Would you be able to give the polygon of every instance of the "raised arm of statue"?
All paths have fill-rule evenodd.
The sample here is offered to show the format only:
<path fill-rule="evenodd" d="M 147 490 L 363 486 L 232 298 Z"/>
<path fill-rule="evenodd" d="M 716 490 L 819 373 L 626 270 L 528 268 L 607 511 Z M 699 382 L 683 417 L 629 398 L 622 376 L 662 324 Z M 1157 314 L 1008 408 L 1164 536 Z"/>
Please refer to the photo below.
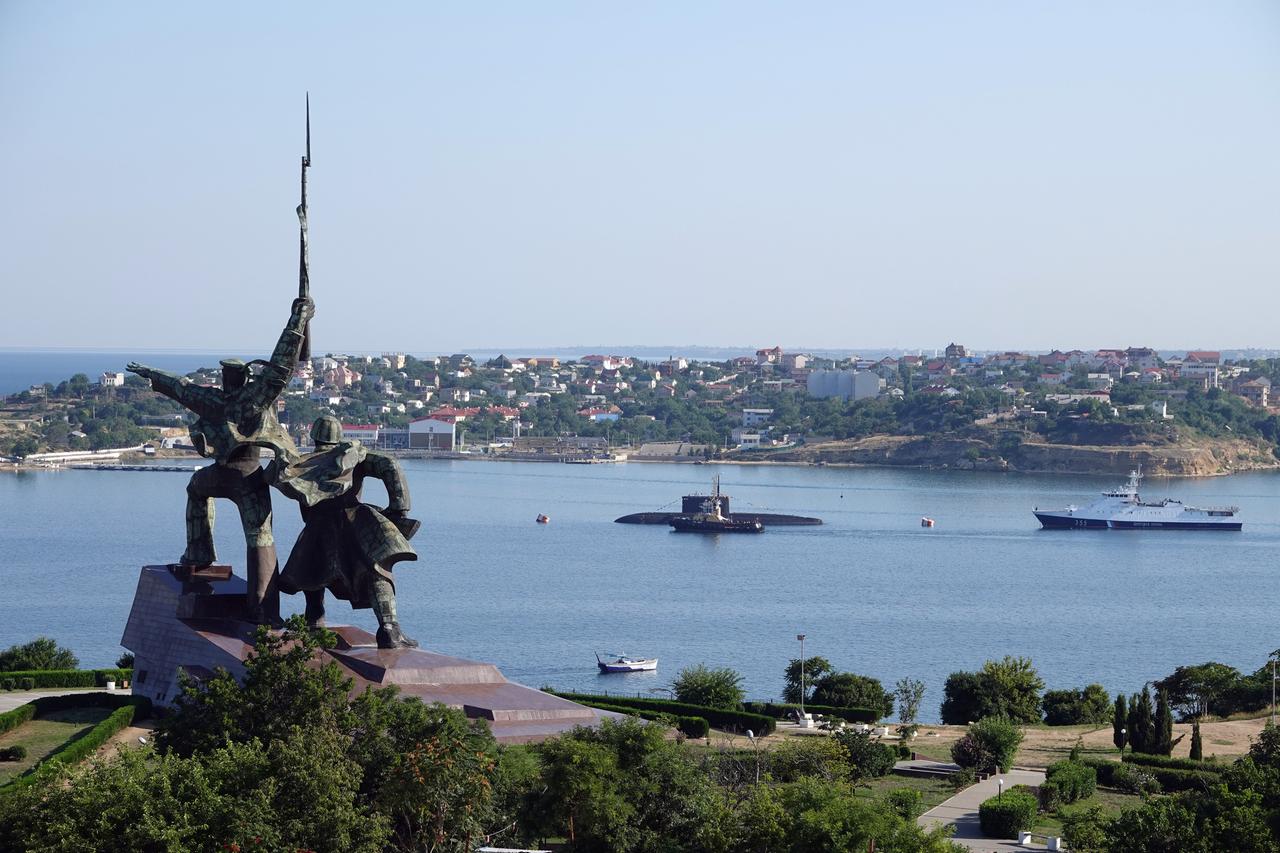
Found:
<path fill-rule="evenodd" d="M 407 481 L 402 468 L 393 457 L 374 451 L 369 451 L 362 465 L 366 466 L 366 475 L 380 480 L 385 486 L 389 500 L 386 510 L 388 515 L 404 515 L 410 511 L 411 505 Z"/>
<path fill-rule="evenodd" d="M 299 350 L 303 339 L 303 329 L 314 314 L 314 302 L 308 297 L 298 297 L 293 303 L 291 315 L 278 341 L 268 362 L 260 373 L 246 384 L 240 393 L 241 399 L 256 408 L 263 409 L 270 405 L 280 396 L 297 366 Z"/>
<path fill-rule="evenodd" d="M 202 416 L 216 415 L 222 409 L 224 401 L 221 391 L 192 383 L 186 377 L 158 369 L 145 366 L 135 362 L 130 362 L 125 369 L 150 381 L 152 389 L 174 400 L 195 413 Z"/>

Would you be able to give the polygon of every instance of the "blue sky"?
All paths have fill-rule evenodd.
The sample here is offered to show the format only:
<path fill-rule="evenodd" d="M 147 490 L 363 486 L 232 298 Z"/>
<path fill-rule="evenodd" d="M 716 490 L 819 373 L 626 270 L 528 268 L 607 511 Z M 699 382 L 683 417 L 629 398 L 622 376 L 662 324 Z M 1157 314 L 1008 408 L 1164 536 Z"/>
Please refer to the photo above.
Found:
<path fill-rule="evenodd" d="M 181 347 L 210 351 L 270 348 L 296 288 L 296 201 L 304 90 L 313 93 L 312 266 L 317 350 L 451 351 L 468 347 L 534 348 L 588 343 L 818 347 L 939 347 L 955 339 L 977 348 L 1152 345 L 1163 347 L 1276 346 L 1280 257 L 1280 5 L 1273 2 L 437 4 L 7 2 L 0 4 L 0 283 L 0 346 Z"/>

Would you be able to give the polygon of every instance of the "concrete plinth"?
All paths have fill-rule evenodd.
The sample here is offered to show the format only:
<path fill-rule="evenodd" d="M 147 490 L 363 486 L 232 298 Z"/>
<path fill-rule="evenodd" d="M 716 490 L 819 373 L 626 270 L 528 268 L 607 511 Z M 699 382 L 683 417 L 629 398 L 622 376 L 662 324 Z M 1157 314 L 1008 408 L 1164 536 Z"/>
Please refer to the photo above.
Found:
<path fill-rule="evenodd" d="M 148 697 L 159 706 L 172 706 L 179 692 L 178 672 L 200 679 L 208 677 L 220 666 L 239 679 L 244 677 L 244 661 L 252 650 L 256 626 L 242 620 L 246 581 L 225 571 L 206 572 L 189 580 L 180 580 L 170 566 L 144 566 L 121 644 L 135 654 L 134 694 Z M 494 665 L 452 657 L 420 649 L 379 650 L 373 635 L 355 626 L 329 626 L 338 636 L 337 646 L 321 653 L 326 661 L 335 661 L 354 682 L 353 693 L 394 684 L 405 694 L 463 710 L 469 718 L 484 719 L 500 742 L 526 742 L 558 734 L 580 725 L 596 725 L 601 719 L 619 716 L 609 712 L 599 711 L 508 681 Z"/>

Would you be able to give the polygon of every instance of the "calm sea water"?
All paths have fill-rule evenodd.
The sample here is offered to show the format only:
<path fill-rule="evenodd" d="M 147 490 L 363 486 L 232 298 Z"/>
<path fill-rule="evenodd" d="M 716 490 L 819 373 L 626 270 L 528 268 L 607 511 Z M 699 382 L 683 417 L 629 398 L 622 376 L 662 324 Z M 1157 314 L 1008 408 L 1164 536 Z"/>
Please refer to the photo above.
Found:
<path fill-rule="evenodd" d="M 61 350 L 31 351 L 0 350 L 0 396 L 27 390 L 31 386 L 49 382 L 55 385 L 77 373 L 85 373 L 95 384 L 103 371 L 122 371 L 129 361 L 134 360 L 165 370 L 186 373 L 202 367 L 216 366 L 219 360 L 230 355 L 246 357 L 238 353 L 213 354 L 178 352 L 144 352 Z M 251 355 L 247 358 L 258 358 L 264 355 Z"/>
<path fill-rule="evenodd" d="M 1181 665 L 1216 659 L 1252 672 L 1280 642 L 1276 558 L 1280 551 L 1280 477 L 1263 473 L 1202 480 L 1147 481 L 1145 494 L 1243 507 L 1243 533 L 1040 531 L 1030 509 L 1081 501 L 1116 479 L 873 469 L 651 465 L 578 465 L 409 461 L 406 465 L 422 532 L 415 541 L 422 558 L 397 570 L 402 624 L 429 649 L 495 663 L 511 678 L 531 685 L 590 690 L 660 691 L 684 665 L 703 663 L 739 670 L 751 698 L 778 697 L 785 665 L 800 652 L 794 635 L 807 633 L 806 652 L 891 684 L 905 674 L 927 682 L 925 713 L 935 720 L 946 674 L 1005 654 L 1030 655 L 1050 688 L 1078 687 L 1095 680 L 1113 691 L 1131 691 Z M 113 663 L 141 564 L 173 561 L 182 549 L 185 474 L 65 471 L 0 476 L 0 648 L 45 633 L 72 647 L 88 667 Z M 664 527 L 613 524 L 619 514 L 658 508 L 693 490 L 706 490 L 716 470 L 737 507 L 821 516 L 827 523 L 819 528 L 773 528 L 758 536 L 674 534 Z M 661 657 L 658 673 L 601 677 L 594 668 L 593 650 Z M 219 554 L 242 567 L 243 543 L 230 505 L 220 501 Z M 276 495 L 276 531 L 283 555 L 300 530 L 295 508 Z M 332 601 L 332 621 L 375 627 L 371 614 Z M 933 530 L 918 526 L 922 514 L 938 519 Z M 533 523 L 540 511 L 552 517 L 549 526 Z"/>

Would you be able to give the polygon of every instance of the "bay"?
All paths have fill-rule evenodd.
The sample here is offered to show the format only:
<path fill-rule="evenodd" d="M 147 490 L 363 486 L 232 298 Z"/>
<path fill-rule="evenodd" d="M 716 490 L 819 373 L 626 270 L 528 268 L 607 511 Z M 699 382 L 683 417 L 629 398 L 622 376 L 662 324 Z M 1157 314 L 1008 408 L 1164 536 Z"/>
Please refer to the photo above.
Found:
<path fill-rule="evenodd" d="M 583 465 L 411 460 L 404 463 L 423 530 L 414 541 L 421 559 L 397 568 L 399 607 L 404 629 L 434 651 L 496 663 L 509 678 L 534 686 L 662 694 L 681 667 L 699 663 L 737 669 L 751 699 L 777 698 L 787 661 L 800 655 L 796 633 L 806 633 L 805 653 L 827 657 L 837 668 L 877 677 L 888 687 L 902 675 L 925 680 L 924 718 L 935 721 L 946 675 L 1007 654 L 1030 656 L 1050 689 L 1095 683 L 1128 693 L 1182 665 L 1217 660 L 1252 672 L 1279 643 L 1275 565 L 1280 548 L 1280 477 L 1264 472 L 1209 479 L 1146 481 L 1144 495 L 1241 506 L 1244 532 L 1041 531 L 1030 509 L 1082 502 L 1118 478 L 856 468 L 637 464 Z M 46 634 L 73 648 L 87 667 L 113 663 L 141 565 L 172 561 L 182 550 L 185 474 L 69 470 L 0 475 L 0 648 Z M 707 490 L 716 471 L 736 508 L 821 516 L 827 523 L 817 528 L 771 528 L 761 535 L 702 536 L 612 522 L 619 515 L 671 505 L 684 493 Z M 660 657 L 658 673 L 603 676 L 596 673 L 593 651 Z M 219 501 L 218 553 L 242 571 L 244 543 L 231 505 Z M 282 559 L 301 528 L 296 509 L 276 494 L 276 532 Z M 330 600 L 330 621 L 374 628 L 373 615 Z M 384 500 L 380 487 L 371 482 L 365 500 Z M 301 610 L 301 596 L 284 599 L 290 613 Z M 919 526 L 924 514 L 938 520 L 934 529 Z M 533 522 L 538 512 L 552 516 L 548 526 Z"/>

